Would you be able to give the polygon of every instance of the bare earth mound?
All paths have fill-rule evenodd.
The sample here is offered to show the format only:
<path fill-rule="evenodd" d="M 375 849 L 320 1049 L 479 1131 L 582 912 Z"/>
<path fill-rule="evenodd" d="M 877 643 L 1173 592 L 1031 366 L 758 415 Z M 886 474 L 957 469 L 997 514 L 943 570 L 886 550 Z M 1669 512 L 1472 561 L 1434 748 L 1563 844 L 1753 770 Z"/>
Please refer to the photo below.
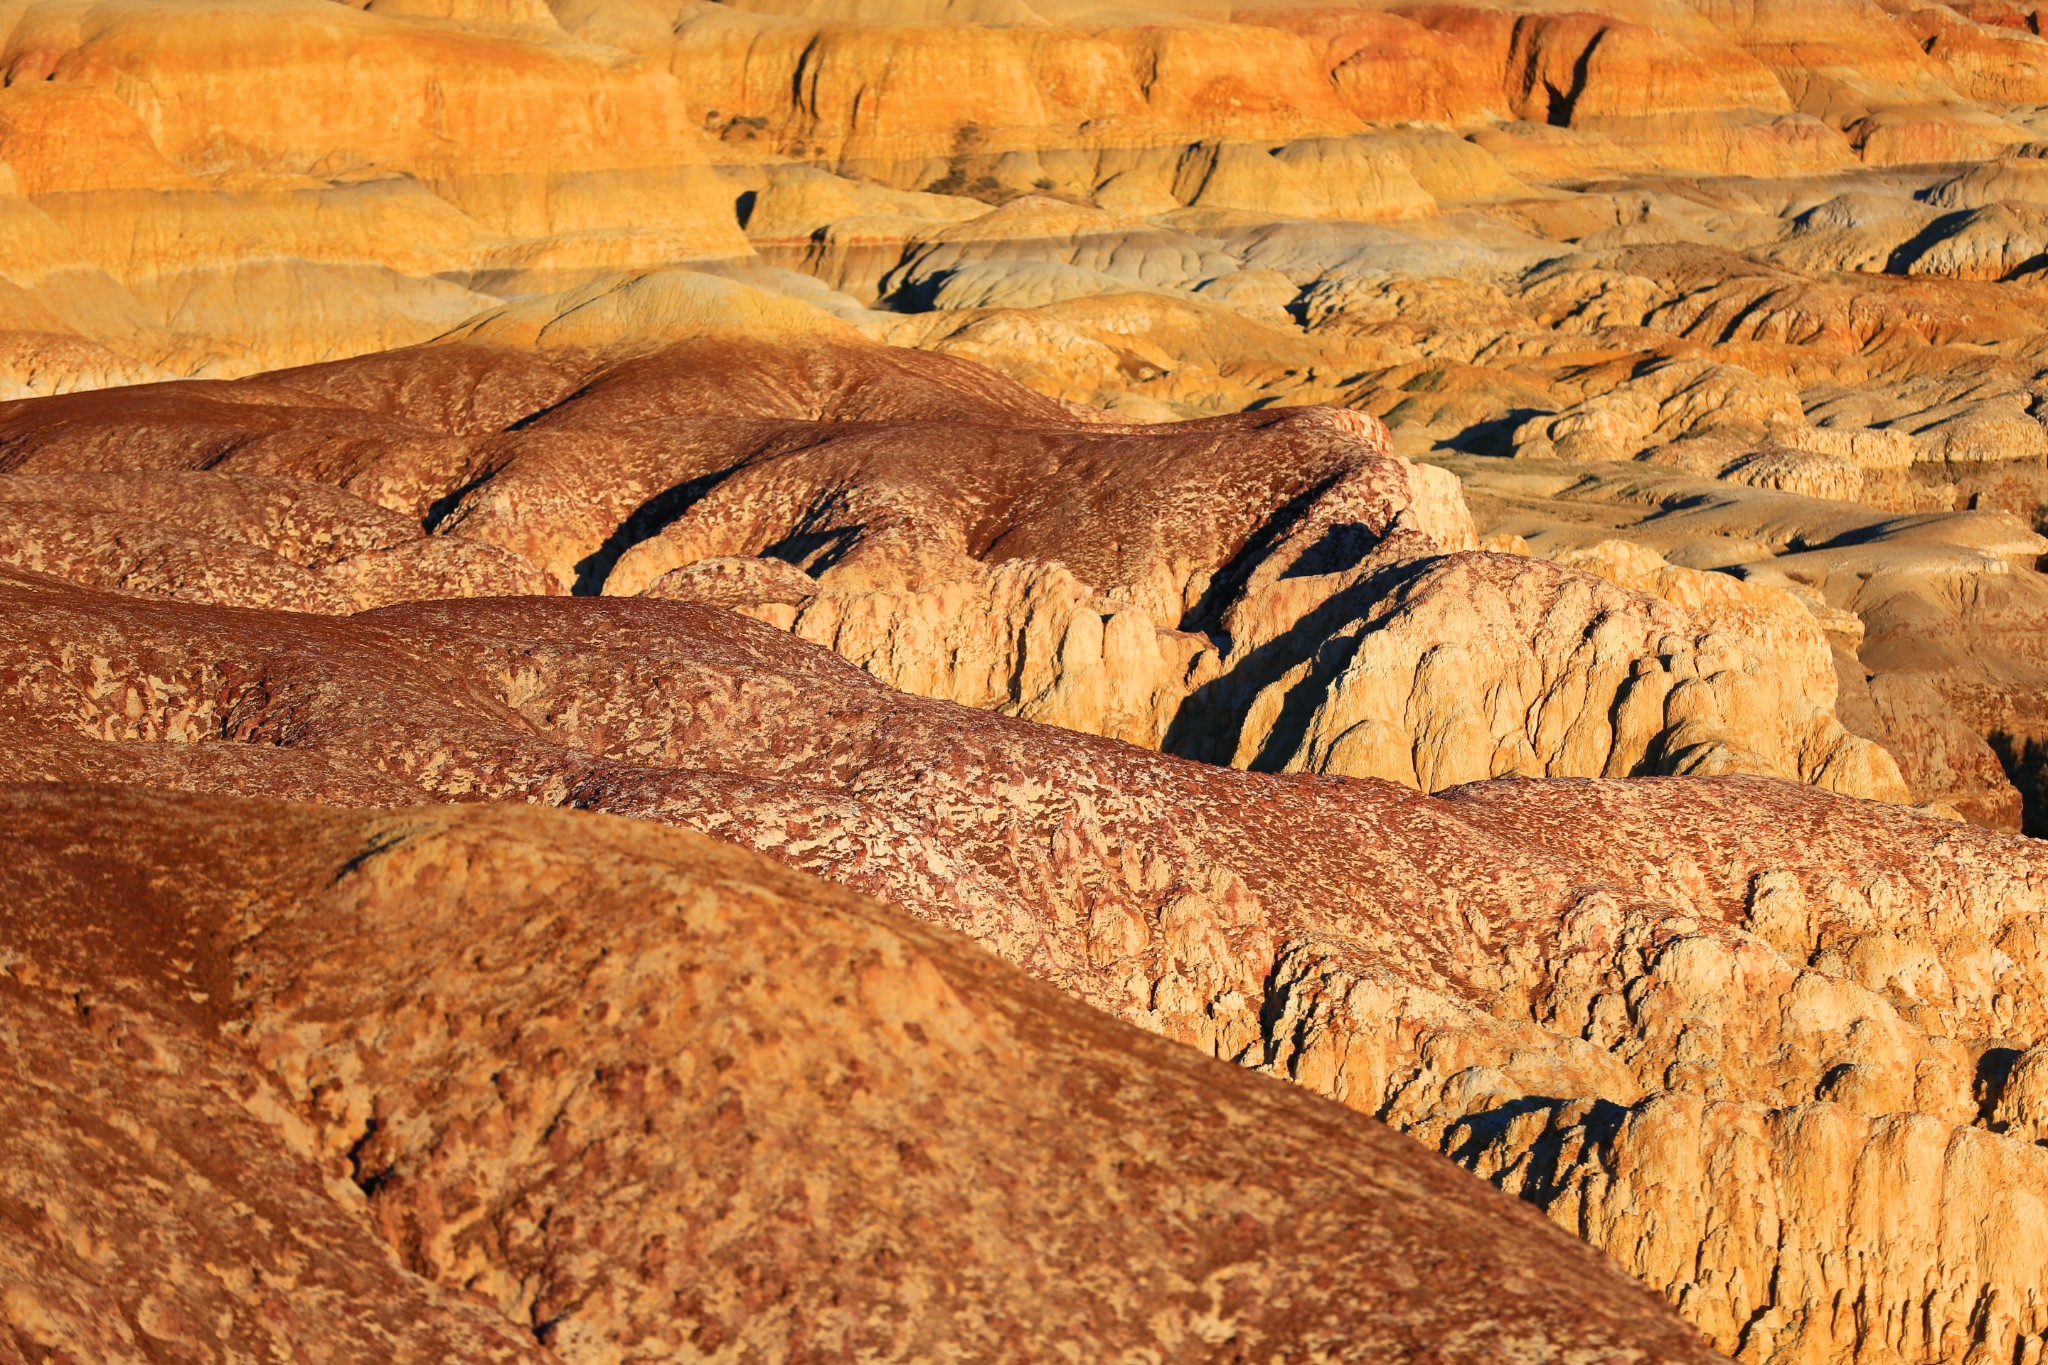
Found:
<path fill-rule="evenodd" d="M 1139 1034 L 904 915 L 700 836 L 591 817 L 498 808 L 357 813 L 106 789 L 0 791 L 9 974 L 1 989 L 9 1121 L 3 1342 L 18 1358 L 219 1358 L 305 1349 L 393 1360 L 1106 1359 L 1142 1352 L 1182 1359 L 1709 1361 L 1687 1327 L 1590 1250 L 1395 1134 L 1302 1093 Z"/>
<path fill-rule="evenodd" d="M 1236 772 L 891 690 L 820 649 L 719 607 L 652 601 L 501 599 L 418 604 L 342 618 L 155 602 L 22 577 L 7 586 L 0 636 L 12 778 L 283 795 L 346 805 L 505 799 L 592 808 L 705 830 L 959 929 L 1086 1001 L 1217 1056 L 1285 1076 L 1395 1124 L 1550 1211 L 1671 1297 L 1725 1350 L 1762 1341 L 1803 1360 L 1883 1346 L 1907 1352 L 1958 1334 L 2002 1355 L 2048 1330 L 2024 1291 L 2048 1261 L 2039 1221 L 2011 1212 L 2048 1206 L 2037 1059 L 2048 1040 L 2048 939 L 2040 930 L 2048 861 L 2035 842 L 1764 778 L 1483 783 L 1433 799 L 1393 784 Z M 2003 1317 L 1968 1308 L 1987 1298 L 2015 1306 Z"/>

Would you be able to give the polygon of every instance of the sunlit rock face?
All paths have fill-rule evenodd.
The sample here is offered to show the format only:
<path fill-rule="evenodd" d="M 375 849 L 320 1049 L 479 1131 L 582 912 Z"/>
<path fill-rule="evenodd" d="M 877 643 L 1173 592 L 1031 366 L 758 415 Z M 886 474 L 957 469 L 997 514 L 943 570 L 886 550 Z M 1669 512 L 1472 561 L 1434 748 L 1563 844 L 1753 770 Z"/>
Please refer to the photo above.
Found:
<path fill-rule="evenodd" d="M 1532 1212 L 1370 1119 L 1127 1027 L 908 915 L 708 838 L 634 822 L 502 806 L 364 812 L 109 789 L 0 792 L 10 822 L 9 929 L 17 954 L 4 995 L 10 1201 L 40 1212 L 0 1239 L 10 1285 L 1 1331 L 14 1349 L 122 1360 L 342 1345 L 385 1360 L 782 1359 L 812 1348 L 894 1359 L 1239 1350 L 1364 1361 L 1421 1355 L 1708 1362 L 1716 1357 L 1654 1295 Z"/>
<path fill-rule="evenodd" d="M 2021 1210 L 2046 1197 L 2029 1059 L 2048 1039 L 2041 916 L 2048 869 L 2033 841 L 1781 780 L 1745 777 L 1474 782 L 1432 798 L 1390 782 L 1244 773 L 894 690 L 814 645 L 722 607 L 661 600 L 494 598 L 420 603 L 341 617 L 187 604 L 19 575 L 6 586 L 7 778 L 60 785 L 124 782 L 130 795 L 91 797 L 89 819 L 134 829 L 139 788 L 254 794 L 347 807 L 507 801 L 582 808 L 698 830 L 898 905 L 1098 1008 L 1198 1052 L 1283 1078 L 1389 1123 L 1537 1205 L 1669 1297 L 1719 1348 L 1824 1360 L 1954 1338 L 2005 1355 L 2043 1330 L 2025 1311 L 1994 1319 L 1950 1304 L 2024 1299 L 2042 1252 Z M 416 1018 L 418 993 L 468 1000 L 480 986 L 407 984 L 440 933 L 468 973 L 482 905 L 507 896 L 518 942 L 633 966 L 654 953 L 664 903 L 616 867 L 524 868 L 538 821 L 477 825 L 473 852 L 396 858 L 394 910 L 410 925 L 389 963 L 359 948 L 319 950 L 423 1040 L 491 1067 L 495 1035 Z M 481 1181 L 507 1141 L 493 1120 L 447 1151 L 410 1102 L 332 1090 L 320 1076 L 358 1074 L 284 1016 L 270 1060 L 333 1150 L 429 1164 L 404 1183 L 369 1182 L 375 1224 L 427 1279 L 481 1285 L 518 1321 L 533 1315 L 520 1278 L 449 1222 L 430 1179 Z M 306 1003 L 317 1017 L 363 1020 L 391 1085 L 452 1066 L 395 1041 L 375 1008 Z M 617 1294 L 588 1309 L 591 1332 L 656 1331 L 656 1309 Z M 213 895 L 227 872 L 178 873 L 193 836 L 169 839 L 150 886 L 192 875 Z M 460 932 L 419 919 L 421 887 L 447 882 Z M 271 896 L 287 902 L 354 881 L 315 866 Z M 654 1139 L 619 1136 L 617 1160 L 676 1162 Z M 295 1000 L 307 968 L 286 959 L 261 980 Z M 299 849 L 271 816 L 207 809 L 209 825 L 237 817 Z M 576 1182 L 596 1155 L 575 1146 L 548 1158 Z M 688 1201 L 637 1214 L 651 1239 Z M 528 991 L 536 967 L 508 946 L 505 969 Z M 1883 1310 L 1845 1319 L 1831 1305 L 1843 1293 Z M 843 1040 L 865 1026 L 842 1020 L 805 1030 Z M 543 932 L 533 896 L 573 920 Z M 1018 1067 L 981 1067 L 1007 1088 Z M 593 833 L 564 829 L 581 858 Z"/>
<path fill-rule="evenodd" d="M 1485 777 L 1753 772 L 1895 802 L 1912 798 L 1894 758 L 1835 718 L 1836 670 L 1820 621 L 1790 593 L 1645 562 L 1621 573 L 1482 552 L 1456 477 L 1392 453 L 1384 424 L 1352 411 L 1302 407 L 1146 426 L 1075 411 L 975 365 L 859 342 L 703 338 L 633 354 L 503 350 L 477 341 L 500 332 L 495 318 L 462 343 L 195 390 L 171 386 L 25 402 L 0 418 L 12 565 L 100 587 L 202 602 L 343 613 L 410 598 L 577 592 L 706 601 L 746 612 L 831 648 L 899 689 L 1242 767 L 1388 779 L 1430 791 Z M 490 387 L 511 407 L 453 424 L 420 391 L 452 383 Z"/>
<path fill-rule="evenodd" d="M 0 1031 L 14 1135 L 0 1180 L 0 1352 L 28 1360 L 286 1357 L 568 1361 L 924 1359 L 1747 1361 L 1759 1365 L 2029 1365 L 2048 1348 L 2048 867 L 2030 834 L 2048 833 L 2048 20 L 2029 3 L 1716 0 L 1250 6 L 1000 0 L 29 1 L 0 12 L 0 773 Z"/>

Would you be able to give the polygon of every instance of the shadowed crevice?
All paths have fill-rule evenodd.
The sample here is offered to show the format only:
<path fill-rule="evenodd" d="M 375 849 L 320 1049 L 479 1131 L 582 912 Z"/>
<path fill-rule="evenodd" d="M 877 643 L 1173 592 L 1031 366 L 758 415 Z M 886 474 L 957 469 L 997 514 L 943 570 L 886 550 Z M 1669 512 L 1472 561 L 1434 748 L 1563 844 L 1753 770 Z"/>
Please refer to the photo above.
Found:
<path fill-rule="evenodd" d="M 738 465 L 673 486 L 646 500 L 631 512 L 592 554 L 575 564 L 576 577 L 570 592 L 576 596 L 601 596 L 603 586 L 621 556 L 634 546 L 662 532 L 742 466 Z"/>

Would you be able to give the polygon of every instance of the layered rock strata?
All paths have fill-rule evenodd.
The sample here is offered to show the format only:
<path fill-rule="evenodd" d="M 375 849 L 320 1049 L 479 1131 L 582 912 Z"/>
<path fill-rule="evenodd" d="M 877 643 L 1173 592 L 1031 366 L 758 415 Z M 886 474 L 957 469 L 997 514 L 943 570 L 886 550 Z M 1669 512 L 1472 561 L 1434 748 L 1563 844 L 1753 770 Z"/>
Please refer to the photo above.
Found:
<path fill-rule="evenodd" d="M 2040 17 L 2025 5 L 1604 3 L 1592 8 L 1375 5 L 1363 10 L 954 6 L 939 23 L 920 4 L 721 6 L 327 3 L 99 6 L 39 0 L 0 21 L 0 393 L 43 394 L 157 378 L 242 374 L 457 335 L 553 348 L 646 345 L 719 327 L 814 342 L 873 338 L 993 365 L 1041 392 L 1145 422 L 1314 403 L 1374 412 L 1409 456 L 1516 455 L 1539 467 L 1646 461 L 1736 489 L 1828 499 L 1899 515 L 2004 510 L 2031 527 L 2048 513 L 2040 293 L 2048 241 Z M 2048 830 L 2048 703 L 2033 682 L 2034 603 L 2015 587 L 1962 652 L 1924 643 L 1955 579 L 1915 558 L 1866 593 L 1783 563 L 1769 496 L 1741 502 L 1748 530 L 1696 567 L 1782 573 L 1864 620 L 1870 656 L 1843 662 L 1837 716 L 1899 759 L 1907 792 L 1991 822 Z M 1175 727 L 1183 693 L 1211 683 L 1175 612 L 1104 629 L 1108 674 L 1079 662 L 1096 644 L 1085 618 L 1129 587 L 1071 565 L 865 602 L 763 602 L 911 686 L 1154 743 Z M 1699 770 L 1675 748 L 1579 737 L 1564 751 L 1488 710 L 1537 706 L 1556 682 L 1524 660 L 1466 695 L 1293 701 L 1323 729 L 1301 754 L 1262 735 L 1205 737 L 1201 750 L 1435 780 L 1416 727 L 1467 736 L 1445 772 Z M 529 565 L 415 546 L 307 574 L 157 527 L 50 511 L 9 561 L 233 599 L 230 583 L 273 582 L 277 600 L 324 611 L 395 601 L 409 577 L 449 592 L 531 590 Z M 1897 793 L 1888 775 L 1807 723 L 1813 670 L 1774 645 L 1740 659 L 1799 679 L 1768 698 L 1680 710 L 1801 712 L 1781 733 L 1710 744 L 1702 761 Z M 1073 667 L 1033 664 L 990 637 L 941 667 L 933 651 L 997 618 L 1025 633 L 1040 661 L 1074 628 Z M 350 419 L 362 441 L 435 437 Z M 1239 709 L 1274 677 L 1227 686 Z M 414 514 L 410 491 L 370 496 Z"/>

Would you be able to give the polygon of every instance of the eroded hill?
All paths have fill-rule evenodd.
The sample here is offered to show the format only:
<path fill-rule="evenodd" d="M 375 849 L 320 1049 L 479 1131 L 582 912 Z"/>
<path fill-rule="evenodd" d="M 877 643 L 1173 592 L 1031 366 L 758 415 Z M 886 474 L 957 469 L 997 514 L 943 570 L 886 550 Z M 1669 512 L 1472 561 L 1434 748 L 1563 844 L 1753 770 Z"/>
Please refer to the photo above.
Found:
<path fill-rule="evenodd" d="M 2048 1338 L 2048 867 L 2026 831 L 2048 830 L 2047 480 L 2048 41 L 2032 4 L 1753 0 L 1228 5 L 906 0 L 20 0 L 0 7 L 1 587 L 0 1040 L 9 1068 L 0 1334 L 23 1359 L 235 1359 L 300 1352 L 432 1360 L 1173 1359 L 1741 1360 L 1773 1365 L 2037 1361 Z"/>
<path fill-rule="evenodd" d="M 1480 782 L 1434 799 L 1384 782 L 1247 774 L 893 691 L 818 648 L 721 608 L 671 602 L 499 599 L 417 604 L 338 619 L 151 601 L 18 576 L 4 589 L 9 778 L 283 796 L 350 806 L 508 800 L 592 809 L 702 829 L 953 927 L 1086 1002 L 1216 1056 L 1291 1079 L 1396 1125 L 1542 1207 L 1668 1295 L 1722 1349 L 1822 1361 L 1885 1348 L 1910 1356 L 1963 1340 L 2004 1357 L 2048 1331 L 2026 1294 L 2048 1251 L 2027 1211 L 2048 1198 L 2035 1058 L 2048 1038 L 2039 845 L 1902 809 L 1754 778 Z"/>

